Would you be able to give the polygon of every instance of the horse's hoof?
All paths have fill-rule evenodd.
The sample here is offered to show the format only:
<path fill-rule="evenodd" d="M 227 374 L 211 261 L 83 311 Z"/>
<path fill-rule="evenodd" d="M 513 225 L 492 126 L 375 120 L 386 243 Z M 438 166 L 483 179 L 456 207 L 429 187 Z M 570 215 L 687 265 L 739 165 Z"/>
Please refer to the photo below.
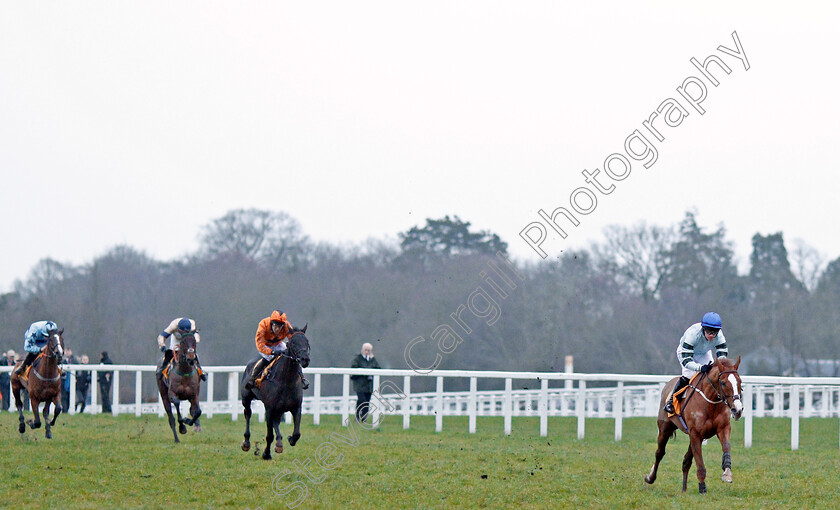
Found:
<path fill-rule="evenodd" d="M 653 484 L 654 482 L 654 481 L 650 479 L 649 475 L 645 475 L 644 477 L 644 481 L 649 484 Z"/>
<path fill-rule="evenodd" d="M 45 435 L 46 439 L 52 439 L 52 435 L 51 432 L 47 431 Z"/>
<path fill-rule="evenodd" d="M 296 436 L 292 435 L 294 436 L 289 436 L 288 440 L 290 445 L 291 446 L 295 446 L 300 436 Z"/>
<path fill-rule="evenodd" d="M 202 431 L 201 427 L 198 425 L 197 424 L 194 428 L 194 432 L 196 432 L 197 433 Z"/>
<path fill-rule="evenodd" d="M 728 467 L 723 473 L 721 477 L 721 480 L 726 483 L 732 483 L 733 479 L 731 471 Z"/>
<path fill-rule="evenodd" d="M 262 456 L 263 460 L 271 460 L 272 458 L 272 457 L 268 448 L 267 447 Z"/>
<path fill-rule="evenodd" d="M 247 452 L 250 450 L 250 442 L 248 441 L 244 441 L 241 443 L 241 447 L 242 451 Z"/>
<path fill-rule="evenodd" d="M 21 422 L 18 429 L 21 434 L 25 433 L 26 429 L 26 427 L 25 423 Z"/>
<path fill-rule="evenodd" d="M 702 494 L 706 494 L 707 492 L 706 486 L 705 482 L 700 482 L 699 485 L 699 493 Z"/>
<path fill-rule="evenodd" d="M 281 454 L 283 453 L 283 449 L 282 442 L 280 441 L 278 441 L 275 446 L 275 450 L 274 448 L 275 453 Z"/>
<path fill-rule="evenodd" d="M 180 424 L 179 428 L 179 432 L 182 434 L 186 434 L 187 433 L 187 429 L 185 425 L 184 424 Z"/>

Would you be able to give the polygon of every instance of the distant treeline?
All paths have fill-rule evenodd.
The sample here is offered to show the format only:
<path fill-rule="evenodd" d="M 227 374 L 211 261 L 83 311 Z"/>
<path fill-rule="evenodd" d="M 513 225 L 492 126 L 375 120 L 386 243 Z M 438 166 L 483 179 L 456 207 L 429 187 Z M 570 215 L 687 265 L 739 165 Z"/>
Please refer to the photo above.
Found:
<path fill-rule="evenodd" d="M 95 363 L 101 350 L 108 350 L 115 363 L 152 364 L 157 358 L 156 335 L 176 316 L 194 317 L 203 336 L 199 351 L 204 365 L 242 364 L 255 355 L 254 336 L 258 321 L 275 309 L 285 310 L 295 326 L 309 325 L 313 366 L 347 366 L 364 342 L 371 342 L 383 368 L 409 368 L 404 353 L 410 344 L 414 366 L 456 369 L 563 371 L 565 356 L 572 355 L 578 372 L 677 373 L 675 350 L 681 333 L 710 309 L 722 313 L 730 353 L 747 357 L 746 373 L 816 375 L 819 370 L 840 373 L 840 323 L 840 259 L 826 263 L 803 243 L 787 249 L 781 233 L 753 236 L 749 273 L 739 275 L 723 225 L 713 232 L 699 227 L 692 211 L 677 225 L 666 227 L 645 225 L 607 227 L 604 243 L 537 264 L 505 263 L 506 243 L 492 232 L 473 232 L 459 217 L 432 220 L 398 235 L 398 242 L 373 241 L 350 248 L 314 243 L 301 233 L 298 223 L 283 212 L 235 210 L 205 226 L 196 252 L 182 260 L 161 263 L 128 246 L 118 246 L 84 266 L 72 266 L 48 259 L 39 262 L 13 292 L 0 296 L 0 348 L 20 350 L 25 330 L 32 321 L 50 319 L 65 328 L 65 338 L 76 354 L 87 353 Z"/>

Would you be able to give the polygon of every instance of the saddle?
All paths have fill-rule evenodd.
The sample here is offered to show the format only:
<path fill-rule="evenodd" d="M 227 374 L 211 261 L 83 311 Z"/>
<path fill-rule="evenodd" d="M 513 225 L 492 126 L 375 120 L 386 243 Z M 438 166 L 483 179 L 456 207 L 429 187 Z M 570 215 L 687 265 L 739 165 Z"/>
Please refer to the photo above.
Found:
<path fill-rule="evenodd" d="M 673 395 L 673 404 L 675 412 L 667 414 L 669 418 L 673 416 L 682 414 L 682 408 L 683 403 L 681 399 L 689 389 L 693 388 L 695 380 L 700 376 L 700 371 L 692 377 L 687 385 L 683 387 Z"/>
<path fill-rule="evenodd" d="M 273 366 L 282 356 L 275 356 L 270 362 L 262 371 L 256 380 L 255 385 L 258 389 L 261 388 L 261 384 L 268 374 L 270 370 Z"/>

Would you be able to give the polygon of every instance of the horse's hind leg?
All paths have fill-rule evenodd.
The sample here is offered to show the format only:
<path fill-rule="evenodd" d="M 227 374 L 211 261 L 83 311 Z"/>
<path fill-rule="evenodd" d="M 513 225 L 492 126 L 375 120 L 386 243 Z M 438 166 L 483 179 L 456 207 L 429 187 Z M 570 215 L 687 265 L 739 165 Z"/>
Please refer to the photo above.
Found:
<path fill-rule="evenodd" d="M 13 385 L 13 391 L 15 400 L 15 404 L 17 409 L 19 413 L 19 428 L 18 426 L 19 433 L 23 434 L 26 430 L 26 425 L 24 416 L 23 411 L 23 406 L 20 394 L 21 392 L 20 386 Z"/>
<path fill-rule="evenodd" d="M 283 449 L 282 436 L 280 432 L 279 427 L 281 420 L 279 419 L 274 421 L 274 431 L 276 436 L 275 453 L 283 453 Z M 281 415 L 281 419 L 283 415 L 281 412 L 280 417 Z"/>
<path fill-rule="evenodd" d="M 262 458 L 265 460 L 271 460 L 271 445 L 274 440 L 274 431 L 275 417 L 272 412 L 267 408 L 265 417 L 267 430 L 266 441 L 266 446 Z"/>
<path fill-rule="evenodd" d="M 649 473 L 644 478 L 645 482 L 652 484 L 655 482 L 659 465 L 665 454 L 667 443 L 676 428 L 668 419 L 663 421 L 659 421 L 659 433 L 657 441 L 657 447 L 655 455 L 655 461 Z"/>
<path fill-rule="evenodd" d="M 693 455 L 692 450 L 690 444 L 689 446 L 683 460 L 682 466 L 683 478 L 682 492 L 686 492 L 687 488 L 687 481 L 688 475 L 693 459 Z"/>

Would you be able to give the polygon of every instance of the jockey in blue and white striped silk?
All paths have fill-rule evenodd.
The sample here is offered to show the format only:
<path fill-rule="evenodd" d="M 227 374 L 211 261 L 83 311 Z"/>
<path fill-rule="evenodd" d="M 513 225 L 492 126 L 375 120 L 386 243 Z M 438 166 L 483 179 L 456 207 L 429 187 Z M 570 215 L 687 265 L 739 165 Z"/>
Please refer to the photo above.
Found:
<path fill-rule="evenodd" d="M 39 321 L 31 324 L 25 334 L 24 350 L 28 353 L 24 361 L 18 369 L 14 372 L 19 375 L 35 360 L 42 350 L 47 345 L 50 336 L 58 331 L 58 325 L 52 321 Z"/>
<path fill-rule="evenodd" d="M 694 324 L 687 329 L 683 335 L 676 351 L 677 357 L 682 366 L 682 375 L 667 399 L 664 409 L 667 413 L 674 413 L 673 402 L 673 395 L 683 387 L 687 385 L 692 377 L 699 372 L 709 372 L 714 361 L 712 349 L 716 358 L 725 358 L 729 355 L 725 337 L 722 331 L 722 321 L 720 315 L 715 312 L 708 312 L 703 317 L 701 322 Z"/>

